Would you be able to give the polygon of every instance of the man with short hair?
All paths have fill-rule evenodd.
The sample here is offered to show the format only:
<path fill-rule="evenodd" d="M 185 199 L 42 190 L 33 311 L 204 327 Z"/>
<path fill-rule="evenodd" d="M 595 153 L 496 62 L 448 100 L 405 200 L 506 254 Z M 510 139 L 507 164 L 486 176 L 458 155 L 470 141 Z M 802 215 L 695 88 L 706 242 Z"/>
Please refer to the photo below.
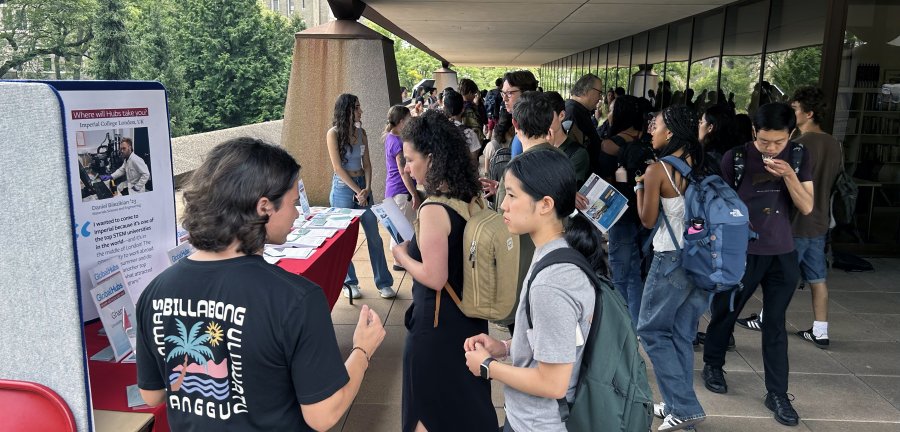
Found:
<path fill-rule="evenodd" d="M 504 76 L 504 80 L 501 94 L 507 110 L 514 116 L 514 109 L 519 97 L 525 92 L 530 91 L 536 91 L 538 82 L 531 72 L 526 70 L 519 70 L 521 71 L 507 72 Z M 522 143 L 517 133 L 510 145 L 512 158 L 523 152 Z"/>
<path fill-rule="evenodd" d="M 150 172 L 145 162 L 141 157 L 134 153 L 134 148 L 132 139 L 126 137 L 121 139 L 120 144 L 120 151 L 124 159 L 123 164 L 109 176 L 115 180 L 125 175 L 125 181 L 119 181 L 119 190 L 127 189 L 129 193 L 141 193 L 146 191 L 146 184 L 150 179 Z"/>
<path fill-rule="evenodd" d="M 365 305 L 361 307 L 348 356 L 344 363 L 333 329 L 328 301 L 321 288 L 305 278 L 265 262 L 263 255 L 265 244 L 284 244 L 299 213 L 293 203 L 298 199 L 299 164 L 283 149 L 251 137 L 234 138 L 213 148 L 191 178 L 184 192 L 183 224 L 196 251 L 164 270 L 144 289 L 135 307 L 137 385 L 141 396 L 148 406 L 166 405 L 167 418 L 172 430 L 235 431 L 306 431 L 331 429 L 343 416 L 358 393 L 369 362 L 386 335 L 379 315 Z"/>
<path fill-rule="evenodd" d="M 711 307 L 711 316 L 705 337 L 703 378 L 706 389 L 716 393 L 726 393 L 728 389 L 723 370 L 727 348 L 738 314 L 760 284 L 763 290 L 763 303 L 766 316 L 762 326 L 762 351 L 767 393 L 764 405 L 773 412 L 775 420 L 785 425 L 794 426 L 799 423 L 799 417 L 787 395 L 789 375 L 788 342 L 785 327 L 785 315 L 799 278 L 798 258 L 791 232 L 790 214 L 795 210 L 805 215 L 811 214 L 814 203 L 814 184 L 812 174 L 812 161 L 802 145 L 791 143 L 790 136 L 796 125 L 796 117 L 790 106 L 783 103 L 771 103 L 760 107 L 753 118 L 756 140 L 724 153 L 721 164 L 722 176 L 725 181 L 732 184 L 748 208 L 750 223 L 759 238 L 749 243 L 745 272 L 741 282 L 743 289 L 715 294 Z M 799 168 L 794 166 L 799 156 Z"/>
<path fill-rule="evenodd" d="M 801 134 L 795 141 L 804 145 L 812 163 L 815 201 L 812 212 L 808 215 L 795 214 L 792 223 L 792 229 L 800 266 L 802 279 L 811 286 L 814 321 L 810 329 L 797 332 L 798 336 L 821 348 L 827 348 L 829 343 L 827 313 L 828 307 L 828 295 L 826 282 L 827 270 L 825 247 L 831 220 L 830 203 L 832 187 L 843 168 L 843 163 L 840 142 L 822 130 L 820 124 L 825 114 L 825 102 L 823 92 L 817 88 L 809 86 L 798 89 L 794 94 L 790 104 L 796 116 L 797 127 Z M 738 320 L 738 325 L 753 330 L 760 330 L 765 313 Z"/>
<path fill-rule="evenodd" d="M 549 100 L 541 93 L 534 91 L 529 91 L 516 95 L 516 103 L 507 105 L 512 108 L 513 122 L 517 137 L 521 140 L 523 152 L 542 151 L 555 151 L 564 154 L 564 152 L 550 143 L 552 126 L 559 122 L 559 114 L 555 112 Z M 518 287 L 521 287 L 531 263 L 535 249 L 534 243 L 528 235 L 520 235 L 520 259 L 518 269 L 505 269 L 518 272 Z M 499 182 L 488 179 L 480 179 L 487 196 L 495 196 L 494 209 L 502 213 L 501 205 L 506 193 L 503 176 Z M 498 322 L 498 324 L 507 326 L 512 335 L 514 329 L 514 322 Z"/>
<path fill-rule="evenodd" d="M 561 150 L 567 155 L 572 163 L 575 170 L 577 184 L 580 188 L 590 174 L 590 163 L 589 156 L 586 149 L 579 143 L 566 134 L 563 126 L 566 122 L 565 101 L 559 93 L 554 91 L 544 93 L 556 114 L 550 128 L 550 132 L 548 136 L 549 143 Z"/>
<path fill-rule="evenodd" d="M 593 111 L 604 94 L 602 87 L 602 80 L 595 75 L 589 73 L 577 80 L 571 90 L 571 98 L 567 100 L 565 106 L 566 110 L 565 116 L 573 122 L 567 133 L 582 136 L 582 144 L 590 155 L 591 167 L 591 172 L 597 172 L 595 165 L 598 158 L 602 140 L 591 120 Z M 577 128 L 578 132 L 573 131 Z"/>

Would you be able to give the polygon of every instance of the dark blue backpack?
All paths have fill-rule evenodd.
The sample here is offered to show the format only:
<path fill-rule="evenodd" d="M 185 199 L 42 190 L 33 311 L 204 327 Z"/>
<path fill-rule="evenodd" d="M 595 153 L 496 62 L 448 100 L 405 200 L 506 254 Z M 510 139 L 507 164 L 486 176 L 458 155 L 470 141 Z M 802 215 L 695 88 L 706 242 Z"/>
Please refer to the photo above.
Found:
<path fill-rule="evenodd" d="M 681 254 L 682 264 L 688 277 L 696 286 L 713 293 L 726 292 L 742 288 L 741 281 L 745 272 L 748 243 L 755 235 L 750 228 L 748 209 L 735 190 L 718 175 L 708 175 L 702 178 L 691 175 L 693 169 L 683 160 L 674 156 L 667 156 L 661 159 L 677 169 L 689 183 L 684 195 L 685 203 L 685 225 L 677 228 L 684 230 L 684 247 L 679 247 L 675 240 L 676 247 Z M 664 222 L 668 231 L 674 240 L 676 236 L 667 218 L 663 214 L 660 218 Z M 689 233 L 688 229 L 692 224 L 700 228 L 699 232 Z"/>

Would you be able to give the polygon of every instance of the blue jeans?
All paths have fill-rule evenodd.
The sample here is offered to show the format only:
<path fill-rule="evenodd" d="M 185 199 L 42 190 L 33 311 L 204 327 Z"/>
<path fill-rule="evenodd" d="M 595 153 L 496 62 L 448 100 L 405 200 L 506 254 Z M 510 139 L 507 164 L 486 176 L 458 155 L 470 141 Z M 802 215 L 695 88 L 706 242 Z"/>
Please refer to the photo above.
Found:
<path fill-rule="evenodd" d="M 360 218 L 367 241 L 367 246 L 374 276 L 376 287 L 381 288 L 393 286 L 393 277 L 387 267 L 382 239 L 379 232 L 377 218 L 371 210 L 367 210 Z M 354 201 L 355 194 L 353 190 L 342 181 L 339 176 L 334 174 L 330 196 L 330 205 L 333 207 L 355 209 L 370 208 L 372 201 L 371 193 L 368 200 L 369 206 L 363 207 Z M 358 285 L 358 280 L 352 260 L 351 260 L 345 280 L 345 284 Z M 365 188 L 365 178 L 362 176 L 353 178 L 354 182 L 361 188 Z"/>
<path fill-rule="evenodd" d="M 822 283 L 826 282 L 827 270 L 826 255 L 825 251 L 827 234 L 821 236 L 810 238 L 806 238 L 794 237 L 795 248 L 797 252 L 801 271 L 802 278 L 808 283 Z"/>
<path fill-rule="evenodd" d="M 643 285 L 641 278 L 641 263 L 639 251 L 642 246 L 638 238 L 639 229 L 636 223 L 621 220 L 608 230 L 609 249 L 609 261 L 613 286 L 618 290 L 625 300 L 631 314 L 633 325 L 637 325 L 640 310 Z"/>
<path fill-rule="evenodd" d="M 710 294 L 694 286 L 689 282 L 683 269 L 679 251 L 654 252 L 643 296 L 637 330 L 646 351 L 652 363 L 661 395 L 667 407 L 667 411 L 682 420 L 703 417 L 705 414 L 696 396 L 693 385 L 693 361 L 694 355 L 692 342 L 695 337 L 699 320 L 709 304 Z"/>

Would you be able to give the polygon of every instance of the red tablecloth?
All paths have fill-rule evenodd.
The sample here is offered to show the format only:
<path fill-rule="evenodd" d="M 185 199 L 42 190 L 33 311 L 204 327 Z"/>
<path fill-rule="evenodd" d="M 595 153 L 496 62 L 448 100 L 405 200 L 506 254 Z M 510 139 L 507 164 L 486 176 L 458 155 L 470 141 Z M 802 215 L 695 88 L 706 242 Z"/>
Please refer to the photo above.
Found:
<path fill-rule="evenodd" d="M 348 266 L 356 247 L 359 228 L 359 218 L 355 218 L 346 230 L 339 231 L 316 250 L 310 258 L 304 260 L 296 259 L 283 259 L 278 262 L 278 266 L 292 273 L 302 275 L 322 288 L 332 309 L 339 297 L 347 271 Z"/>
<path fill-rule="evenodd" d="M 94 409 L 127 412 L 140 412 L 153 413 L 155 420 L 153 430 L 159 432 L 168 432 L 169 428 L 166 415 L 166 403 L 153 408 L 133 409 L 128 407 L 126 391 L 126 387 L 137 383 L 136 365 L 132 363 L 119 363 L 88 360 L 90 389 Z M 110 345 L 106 336 L 99 335 L 98 331 L 102 328 L 102 323 L 98 320 L 85 326 L 84 333 L 88 358 L 89 358 Z"/>
<path fill-rule="evenodd" d="M 293 273 L 302 275 L 318 285 L 322 288 L 332 309 L 339 297 L 348 266 L 356 246 L 359 227 L 359 219 L 355 218 L 347 229 L 339 231 L 314 252 L 310 258 L 304 260 L 294 259 L 284 259 L 278 262 L 278 266 Z M 89 378 L 94 409 L 128 412 L 151 412 L 155 418 L 154 430 L 160 432 L 168 432 L 169 428 L 166 415 L 166 405 L 162 404 L 154 408 L 130 409 L 127 404 L 126 387 L 137 383 L 136 364 L 132 364 L 95 361 L 89 360 Z M 108 338 L 97 333 L 103 326 L 99 320 L 85 326 L 85 339 L 88 359 L 109 345 Z"/>

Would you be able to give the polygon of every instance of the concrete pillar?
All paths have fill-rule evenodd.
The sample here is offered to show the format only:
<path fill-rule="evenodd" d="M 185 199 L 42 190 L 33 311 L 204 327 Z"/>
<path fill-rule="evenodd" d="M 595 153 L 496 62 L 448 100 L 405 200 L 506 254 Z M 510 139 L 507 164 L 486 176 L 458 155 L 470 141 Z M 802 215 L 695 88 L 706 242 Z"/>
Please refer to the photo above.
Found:
<path fill-rule="evenodd" d="M 449 64 L 445 62 L 442 63 L 442 67 L 433 72 L 434 86 L 441 93 L 445 88 L 450 87 L 458 91 L 458 83 L 457 72 L 449 68 Z"/>
<path fill-rule="evenodd" d="M 362 124 L 367 133 L 369 144 L 368 151 L 373 167 L 372 189 L 376 203 L 383 200 L 385 173 L 384 147 L 382 135 L 390 106 L 400 103 L 400 89 L 393 48 L 393 41 L 355 21 L 339 19 L 296 34 L 292 68 L 284 115 L 282 145 L 302 164 L 301 174 L 312 205 L 327 205 L 333 171 L 327 152 L 325 136 L 331 125 L 334 103 L 341 93 L 351 93 L 359 97 L 363 111 Z"/>

